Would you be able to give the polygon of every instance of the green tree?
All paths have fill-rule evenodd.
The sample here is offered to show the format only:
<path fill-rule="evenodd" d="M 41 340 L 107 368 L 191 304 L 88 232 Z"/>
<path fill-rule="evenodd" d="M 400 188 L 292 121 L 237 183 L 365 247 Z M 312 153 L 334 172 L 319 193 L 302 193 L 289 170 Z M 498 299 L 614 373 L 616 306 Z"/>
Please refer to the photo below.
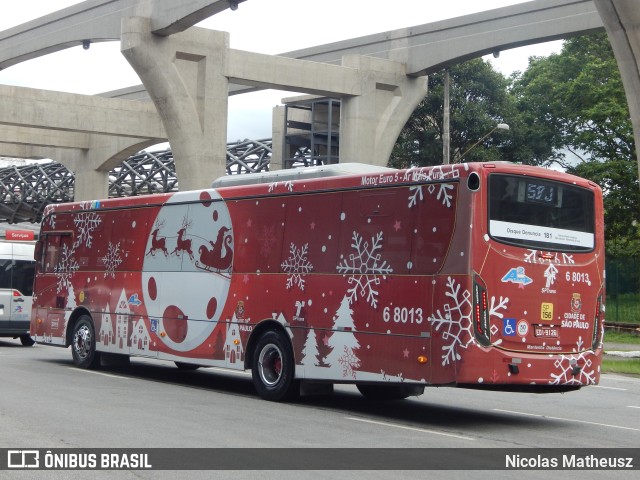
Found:
<path fill-rule="evenodd" d="M 565 42 L 561 52 L 543 58 L 531 57 L 528 69 L 522 74 L 515 76 L 511 92 L 514 97 L 519 119 L 526 125 L 518 127 L 535 142 L 536 132 L 548 141 L 549 150 L 538 156 L 532 155 L 527 163 L 542 165 L 559 164 L 569 172 L 598 183 L 604 192 L 605 231 L 608 254 L 640 256 L 640 192 L 633 134 L 628 107 L 618 67 L 606 34 L 599 33 L 591 35 L 571 38 Z"/>
<path fill-rule="evenodd" d="M 508 123 L 506 115 L 513 111 L 513 102 L 508 92 L 509 80 L 480 58 L 450 67 L 450 156 L 452 162 L 500 122 Z M 428 76 L 428 93 L 406 124 L 398 139 L 391 156 L 389 165 L 398 168 L 407 168 L 413 166 L 437 165 L 442 163 L 444 71 Z M 504 159 L 501 151 L 495 147 L 503 144 L 508 137 L 500 133 L 496 133 L 477 146 L 466 156 L 465 160 L 483 161 Z"/>
<path fill-rule="evenodd" d="M 577 160 L 597 159 L 604 161 L 615 159 L 632 159 L 635 148 L 627 102 L 615 58 L 605 32 L 586 36 L 575 37 L 565 41 L 561 52 L 547 57 L 532 57 L 525 73 L 514 77 L 512 92 L 520 118 L 523 122 L 521 133 L 531 137 L 528 142 L 532 147 L 539 140 L 548 142 L 548 149 L 542 148 L 526 162 L 545 166 L 555 162 L 568 169 Z"/>
<path fill-rule="evenodd" d="M 597 160 L 585 161 L 567 169 L 567 171 L 583 178 L 587 178 L 600 185 L 603 190 L 604 198 L 605 222 L 605 234 L 607 254 L 618 257 L 640 257 L 640 190 L 637 178 L 637 169 L 636 164 L 625 159 L 613 159 L 605 162 Z"/>

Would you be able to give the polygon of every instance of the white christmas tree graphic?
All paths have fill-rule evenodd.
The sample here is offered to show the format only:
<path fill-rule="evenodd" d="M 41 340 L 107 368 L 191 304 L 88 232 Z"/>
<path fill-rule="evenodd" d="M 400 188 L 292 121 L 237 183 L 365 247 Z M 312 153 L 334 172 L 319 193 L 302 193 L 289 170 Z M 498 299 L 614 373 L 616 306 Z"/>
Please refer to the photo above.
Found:
<path fill-rule="evenodd" d="M 378 292 L 374 287 L 380 284 L 380 275 L 384 279 L 386 275 L 392 273 L 393 269 L 388 265 L 386 260 L 381 260 L 381 254 L 376 252 L 382 248 L 383 235 L 382 231 L 370 239 L 370 243 L 364 240 L 355 230 L 352 236 L 352 242 L 351 247 L 356 250 L 356 254 L 350 254 L 348 259 L 343 259 L 341 264 L 337 266 L 338 272 L 349 275 L 348 283 L 354 286 L 348 290 L 348 294 L 349 304 L 358 300 L 358 296 L 364 297 L 366 294 L 366 300 L 373 308 L 377 308 L 377 300 Z"/>
<path fill-rule="evenodd" d="M 360 367 L 361 363 L 355 352 L 360 348 L 360 346 L 355 336 L 355 327 L 354 320 L 352 316 L 353 312 L 350 308 L 349 303 L 349 299 L 347 295 L 343 298 L 334 318 L 333 334 L 328 341 L 328 345 L 332 350 L 325 358 L 325 363 L 331 367 L 336 368 L 340 365 L 343 377 L 351 376 L 355 381 L 356 377 L 356 369 Z"/>
<path fill-rule="evenodd" d="M 308 248 L 308 244 L 304 244 L 299 250 L 292 242 L 290 249 L 290 255 L 288 259 L 281 264 L 283 270 L 287 273 L 292 274 L 287 277 L 286 288 L 289 289 L 297 285 L 303 292 L 306 284 L 303 276 L 312 271 L 313 265 L 307 260 Z"/>
<path fill-rule="evenodd" d="M 77 306 L 76 300 L 75 291 L 73 284 L 69 283 L 65 308 L 66 311 L 64 317 L 64 323 L 63 336 L 67 330 L 67 325 L 72 313 L 73 313 Z"/>
<path fill-rule="evenodd" d="M 303 358 L 301 360 L 301 364 L 307 366 L 317 366 L 320 364 L 317 339 L 316 334 L 314 329 L 310 329 L 307 335 L 304 347 L 302 351 Z"/>

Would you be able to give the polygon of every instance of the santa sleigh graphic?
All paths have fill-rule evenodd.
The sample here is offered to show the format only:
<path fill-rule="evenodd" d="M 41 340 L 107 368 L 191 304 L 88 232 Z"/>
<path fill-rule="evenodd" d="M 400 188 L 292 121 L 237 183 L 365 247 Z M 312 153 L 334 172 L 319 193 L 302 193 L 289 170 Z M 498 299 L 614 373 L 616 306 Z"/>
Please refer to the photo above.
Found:
<path fill-rule="evenodd" d="M 209 241 L 211 248 L 206 244 L 201 245 L 198 251 L 200 259 L 195 262 L 195 266 L 199 269 L 214 273 L 227 272 L 230 270 L 233 261 L 232 236 L 231 230 L 226 227 L 221 227 L 219 231 L 215 242 Z"/>

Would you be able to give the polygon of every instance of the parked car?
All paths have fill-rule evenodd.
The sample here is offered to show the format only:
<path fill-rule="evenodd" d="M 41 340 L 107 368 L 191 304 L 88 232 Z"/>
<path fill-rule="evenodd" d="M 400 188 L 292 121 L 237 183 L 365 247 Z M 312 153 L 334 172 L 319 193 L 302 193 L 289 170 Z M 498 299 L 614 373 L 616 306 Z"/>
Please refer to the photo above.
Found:
<path fill-rule="evenodd" d="M 29 333 L 30 320 L 32 307 L 33 282 L 35 265 L 34 256 L 34 243 L 0 242 L 0 337 L 8 337 L 19 338 L 24 346 L 32 346 L 34 342 Z"/>

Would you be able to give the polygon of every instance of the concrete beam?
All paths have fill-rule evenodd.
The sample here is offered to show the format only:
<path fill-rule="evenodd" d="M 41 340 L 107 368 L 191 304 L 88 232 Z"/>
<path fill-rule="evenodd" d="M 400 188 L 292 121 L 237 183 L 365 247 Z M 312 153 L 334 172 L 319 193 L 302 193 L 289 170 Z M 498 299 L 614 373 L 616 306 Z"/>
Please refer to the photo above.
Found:
<path fill-rule="evenodd" d="M 351 39 L 283 53 L 277 56 L 340 65 L 344 55 L 364 55 L 396 61 L 407 65 L 407 74 L 416 76 L 437 71 L 445 66 L 496 51 L 509 49 L 528 44 L 540 43 L 573 35 L 583 34 L 602 29 L 603 23 L 591 0 L 535 0 L 511 6 L 450 19 Z M 139 85 L 127 89 L 105 92 L 102 96 L 141 100 L 148 99 L 143 86 Z M 255 86 L 244 86 L 231 83 L 228 94 L 246 93 L 260 89 Z"/>
<path fill-rule="evenodd" d="M 84 134 L 89 148 L 69 148 L 0 142 L 0 155 L 13 158 L 36 159 L 52 159 L 64 165 L 75 174 L 76 180 L 74 190 L 74 199 L 78 201 L 97 199 L 103 199 L 108 197 L 109 171 L 119 165 L 130 156 L 155 143 L 154 141 L 147 139 L 140 139 L 112 137 Z"/>
<path fill-rule="evenodd" d="M 371 35 L 280 54 L 282 56 L 338 64 L 344 55 L 355 54 L 383 58 L 405 63 L 408 75 L 421 75 L 442 69 L 447 65 L 501 50 L 554 40 L 601 29 L 603 25 L 592 0 L 538 0 L 445 20 Z"/>
<path fill-rule="evenodd" d="M 35 146 L 24 144 L 1 143 L 0 146 L 0 156 L 12 158 L 27 159 L 53 159 L 68 153 L 68 150 L 58 148 Z"/>
<path fill-rule="evenodd" d="M 156 139 L 158 143 L 166 140 L 167 136 L 157 111 L 152 104 L 115 99 L 109 99 L 97 96 L 82 95 L 12 86 L 0 85 L 0 124 L 57 130 L 129 137 Z"/>
<path fill-rule="evenodd" d="M 268 88 L 284 90 L 293 90 L 316 95 L 336 97 L 359 95 L 361 91 L 360 86 L 360 73 L 358 69 L 261 54 L 251 52 L 229 49 L 227 60 L 223 73 L 231 82 L 262 88 Z"/>
<path fill-rule="evenodd" d="M 89 138 L 87 134 L 75 132 L 61 131 L 56 131 L 47 129 L 23 127 L 12 125 L 0 125 L 0 143 L 8 143 L 26 145 L 31 145 L 40 147 L 84 149 L 89 148 Z"/>
<path fill-rule="evenodd" d="M 229 0 L 119 0 L 88 0 L 4 31 L 0 33 L 0 70 L 21 62 L 72 47 L 82 45 L 85 40 L 92 42 L 119 41 L 121 36 L 121 22 L 123 17 L 140 16 L 153 18 L 154 33 L 161 35 L 169 35 L 183 30 L 229 7 Z M 237 0 L 236 4 L 244 1 Z"/>
<path fill-rule="evenodd" d="M 239 4 L 246 0 L 214 0 L 193 2 L 195 1 L 155 0 L 153 4 L 151 19 L 151 29 L 152 33 L 162 36 L 166 36 L 181 32 L 194 25 L 208 18 L 229 8 L 233 10 L 237 9 Z"/>

